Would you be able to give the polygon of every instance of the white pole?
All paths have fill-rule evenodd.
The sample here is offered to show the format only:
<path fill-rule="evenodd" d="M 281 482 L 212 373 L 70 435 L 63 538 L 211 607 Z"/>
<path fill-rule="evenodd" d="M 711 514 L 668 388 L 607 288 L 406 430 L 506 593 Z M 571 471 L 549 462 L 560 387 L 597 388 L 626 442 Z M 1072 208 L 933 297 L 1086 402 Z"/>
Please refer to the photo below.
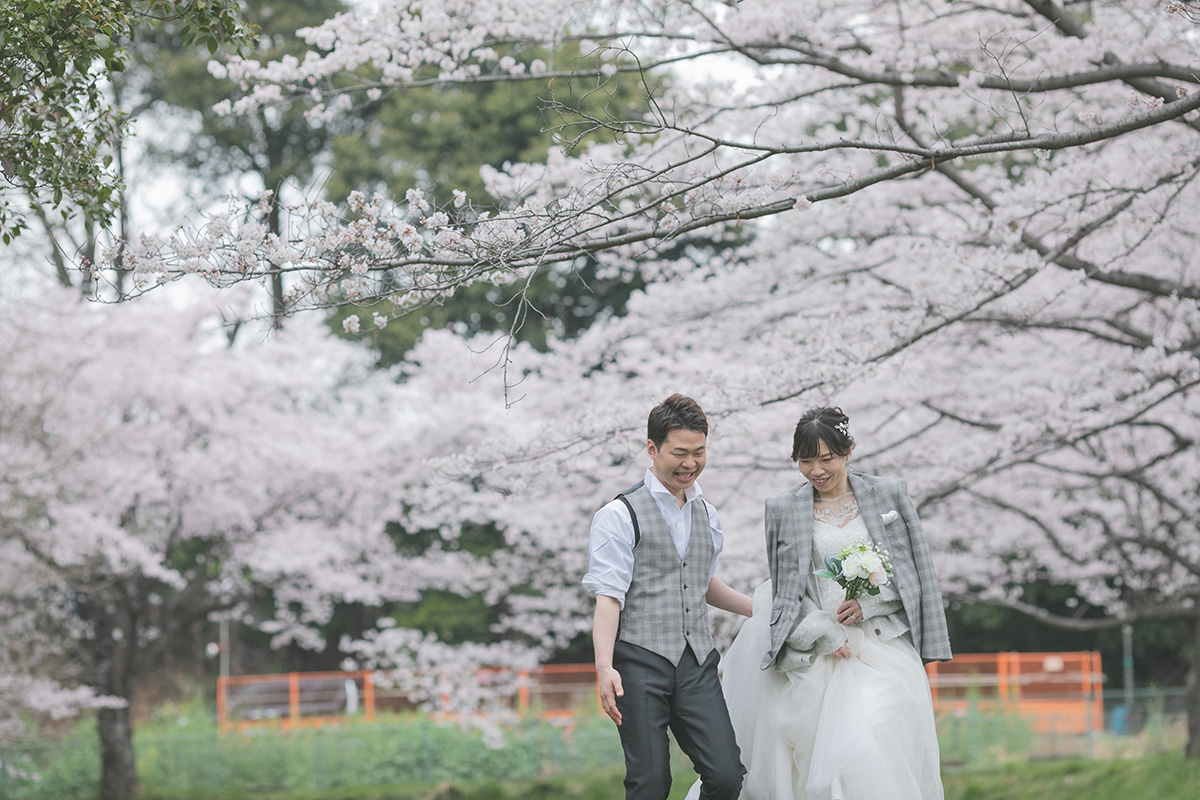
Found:
<path fill-rule="evenodd" d="M 229 623 L 227 618 L 222 618 L 219 622 L 219 673 L 221 677 L 228 678 L 230 673 L 230 654 Z"/>

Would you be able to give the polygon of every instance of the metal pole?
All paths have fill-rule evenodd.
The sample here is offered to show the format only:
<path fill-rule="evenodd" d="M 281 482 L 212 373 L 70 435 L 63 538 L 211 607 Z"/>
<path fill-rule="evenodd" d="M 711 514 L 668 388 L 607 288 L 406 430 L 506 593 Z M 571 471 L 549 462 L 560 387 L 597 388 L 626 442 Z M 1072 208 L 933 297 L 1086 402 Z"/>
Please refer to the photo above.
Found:
<path fill-rule="evenodd" d="M 221 677 L 228 678 L 230 674 L 230 655 L 229 624 L 228 619 L 224 618 L 219 620 L 219 673 Z"/>
<path fill-rule="evenodd" d="M 1127 724 L 1132 722 L 1133 714 L 1134 686 L 1134 667 L 1132 638 L 1133 634 L 1133 627 L 1130 623 L 1122 624 L 1123 647 L 1123 685 Z"/>

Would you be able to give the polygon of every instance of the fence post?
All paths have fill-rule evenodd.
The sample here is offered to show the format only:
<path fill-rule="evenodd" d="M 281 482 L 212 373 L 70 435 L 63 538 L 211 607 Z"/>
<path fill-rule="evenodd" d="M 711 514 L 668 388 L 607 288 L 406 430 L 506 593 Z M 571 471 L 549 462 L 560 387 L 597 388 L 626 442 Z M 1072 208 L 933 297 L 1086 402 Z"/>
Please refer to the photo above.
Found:
<path fill-rule="evenodd" d="M 423 720 L 421 727 L 421 750 L 422 782 L 427 784 L 432 782 L 431 768 L 430 737 L 430 722 L 427 718 Z"/>
<path fill-rule="evenodd" d="M 228 690 L 226 677 L 223 675 L 217 678 L 217 694 L 216 698 L 217 724 L 218 730 L 224 730 L 227 724 L 227 699 L 226 694 Z"/>
<path fill-rule="evenodd" d="M 1086 727 L 1085 731 L 1086 741 L 1086 756 L 1090 761 L 1094 756 L 1094 741 L 1095 737 L 1094 720 L 1094 702 L 1095 694 L 1094 683 L 1091 683 L 1087 697 L 1087 701 L 1085 714 L 1086 720 Z"/>
<path fill-rule="evenodd" d="M 968 733 L 969 735 L 968 740 L 970 744 L 970 764 L 975 765 L 981 764 L 981 730 L 982 720 L 978 710 L 978 701 L 973 701 L 967 711 Z"/>
<path fill-rule="evenodd" d="M 365 718 L 367 722 L 374 722 L 375 700 L 375 690 L 373 676 L 373 672 L 367 671 L 363 675 L 364 687 L 363 691 L 364 699 Z"/>
<path fill-rule="evenodd" d="M 325 753 L 324 730 L 323 726 L 316 729 L 316 744 L 317 776 L 318 788 L 324 790 L 328 788 Z"/>
<path fill-rule="evenodd" d="M 530 674 L 528 670 L 522 670 L 518 672 L 518 691 L 517 704 L 519 713 L 523 716 L 529 711 L 530 703 Z"/>
<path fill-rule="evenodd" d="M 299 677 L 298 673 L 293 672 L 289 674 L 289 719 L 291 724 L 295 726 L 299 725 L 301 713 L 300 706 Z"/>
<path fill-rule="evenodd" d="M 214 734 L 210 739 L 211 747 L 211 756 L 209 760 L 211 765 L 210 776 L 210 782 L 214 791 L 219 791 L 221 788 L 222 780 L 221 776 L 222 756 L 219 736 Z"/>
<path fill-rule="evenodd" d="M 530 766 L 532 778 L 537 778 L 541 773 L 541 738 L 540 733 L 542 725 L 542 721 L 534 717 L 532 727 L 531 758 Z"/>

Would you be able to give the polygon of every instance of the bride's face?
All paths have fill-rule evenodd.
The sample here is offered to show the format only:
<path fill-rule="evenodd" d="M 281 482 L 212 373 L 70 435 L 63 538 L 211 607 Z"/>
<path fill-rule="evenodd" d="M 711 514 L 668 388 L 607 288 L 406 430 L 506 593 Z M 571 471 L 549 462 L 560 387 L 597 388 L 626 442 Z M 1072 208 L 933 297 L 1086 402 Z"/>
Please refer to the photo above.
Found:
<path fill-rule="evenodd" d="M 831 451 L 826 443 L 822 441 L 818 452 L 814 458 L 801 458 L 798 463 L 800 471 L 804 478 L 810 482 L 819 496 L 827 498 L 839 497 L 851 491 L 847 469 L 850 453 L 840 457 Z"/>

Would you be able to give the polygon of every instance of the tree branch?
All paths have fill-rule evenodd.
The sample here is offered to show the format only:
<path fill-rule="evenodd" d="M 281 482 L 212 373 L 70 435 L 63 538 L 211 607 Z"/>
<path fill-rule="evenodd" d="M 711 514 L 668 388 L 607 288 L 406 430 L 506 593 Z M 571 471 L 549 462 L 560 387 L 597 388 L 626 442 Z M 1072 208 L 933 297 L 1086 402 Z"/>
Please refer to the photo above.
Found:
<path fill-rule="evenodd" d="M 1051 626 L 1063 629 L 1084 632 L 1107 630 L 1137 622 L 1194 619 L 1200 615 L 1200 609 L 1192 602 L 1185 600 L 1177 604 L 1165 604 L 1133 609 L 1122 615 L 1094 619 L 1067 617 L 1053 613 L 1036 605 L 1017 600 L 988 599 L 984 600 L 968 595 L 957 595 L 952 598 L 962 602 L 981 602 L 994 606 L 1018 611 Z"/>

